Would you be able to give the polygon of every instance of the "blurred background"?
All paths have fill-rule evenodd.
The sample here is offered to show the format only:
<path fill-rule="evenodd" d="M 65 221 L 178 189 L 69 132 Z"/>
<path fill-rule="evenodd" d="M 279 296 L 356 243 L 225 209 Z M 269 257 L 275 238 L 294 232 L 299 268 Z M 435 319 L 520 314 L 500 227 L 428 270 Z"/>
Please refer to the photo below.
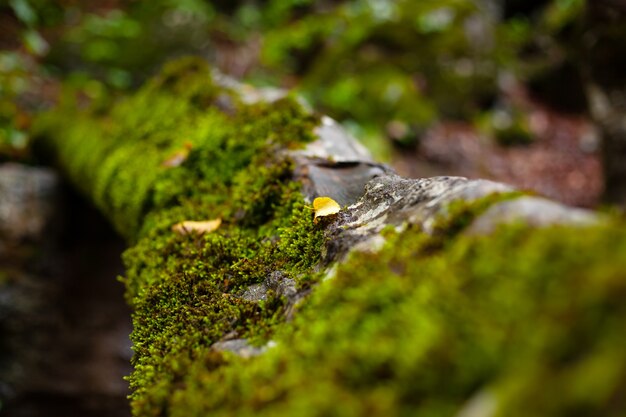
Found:
<path fill-rule="evenodd" d="M 371 149 L 376 156 L 391 163 L 401 174 L 414 177 L 445 174 L 498 179 L 577 206 L 595 207 L 603 197 L 615 201 L 602 161 L 603 129 L 592 116 L 589 94 L 592 85 L 603 85 L 593 66 L 605 72 L 610 66 L 621 79 L 626 46 L 622 16 L 626 3 L 622 0 L 364 0 L 175 1 L 169 0 L 138 1 L 108 0 L 80 1 L 8 0 L 0 8 L 0 159 L 28 158 L 28 125 L 33 113 L 52 105 L 64 89 L 77 89 L 89 99 L 107 100 L 136 87 L 171 57 L 190 54 L 202 55 L 222 71 L 252 84 L 277 86 L 293 89 L 308 99 L 314 108 L 339 120 Z"/>
<path fill-rule="evenodd" d="M 124 375 L 129 374 L 129 313 L 122 297 L 122 286 L 110 278 L 121 270 L 118 257 L 124 246 L 94 210 L 64 186 L 53 171 L 38 167 L 29 130 L 34 118 L 69 94 L 104 107 L 146 81 L 167 60 L 184 55 L 200 55 L 224 73 L 256 86 L 275 86 L 290 89 L 306 98 L 314 109 L 335 118 L 369 147 L 376 158 L 387 162 L 404 176 L 458 175 L 502 181 L 572 205 L 584 207 L 626 206 L 626 0 L 216 0 L 159 0 L 143 1 L 121 0 L 0 0 L 0 413 L 4 416 L 41 415 L 128 415 Z M 4 409 L 2 398 L 13 398 Z"/>

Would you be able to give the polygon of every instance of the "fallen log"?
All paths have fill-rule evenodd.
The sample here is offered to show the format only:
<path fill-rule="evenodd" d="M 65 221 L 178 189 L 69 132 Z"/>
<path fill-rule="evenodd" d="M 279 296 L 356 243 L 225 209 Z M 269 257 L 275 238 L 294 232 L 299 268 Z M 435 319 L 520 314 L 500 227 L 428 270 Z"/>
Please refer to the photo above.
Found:
<path fill-rule="evenodd" d="M 626 378 L 623 323 L 626 316 L 626 230 L 620 220 L 557 204 L 495 182 L 452 177 L 405 179 L 374 159 L 330 118 L 316 116 L 293 98 L 273 90 L 254 90 L 215 74 L 201 60 L 187 59 L 171 64 L 137 93 L 120 101 L 83 110 L 67 103 L 40 117 L 36 124 L 39 145 L 130 243 L 125 255 L 127 299 L 133 310 L 134 371 L 130 377 L 132 410 L 135 416 L 266 415 L 434 415 L 467 416 L 524 415 L 564 415 L 575 411 L 590 415 L 618 415 L 624 408 L 623 382 Z M 314 219 L 313 199 L 329 196 L 343 207 L 338 213 Z"/>

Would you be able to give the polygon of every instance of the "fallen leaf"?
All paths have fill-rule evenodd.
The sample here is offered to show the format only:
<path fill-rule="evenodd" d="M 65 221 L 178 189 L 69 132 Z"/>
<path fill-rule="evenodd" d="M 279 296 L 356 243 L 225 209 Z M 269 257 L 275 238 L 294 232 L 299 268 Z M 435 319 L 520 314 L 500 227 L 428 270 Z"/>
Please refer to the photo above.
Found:
<path fill-rule="evenodd" d="M 170 155 L 161 165 L 164 167 L 169 167 L 169 168 L 181 166 L 185 162 L 189 155 L 192 148 L 192 144 L 190 142 L 186 142 L 183 148 Z"/>
<path fill-rule="evenodd" d="M 315 213 L 314 220 L 315 220 L 319 217 L 323 217 L 338 213 L 341 208 L 339 204 L 336 201 L 329 197 L 316 197 L 313 202 L 313 208 Z"/>
<path fill-rule="evenodd" d="M 208 233 L 212 232 L 216 230 L 220 227 L 222 220 L 219 218 L 215 219 L 206 221 L 186 221 L 180 222 L 172 226 L 172 231 L 181 235 L 185 235 L 193 233 L 200 234 Z"/>

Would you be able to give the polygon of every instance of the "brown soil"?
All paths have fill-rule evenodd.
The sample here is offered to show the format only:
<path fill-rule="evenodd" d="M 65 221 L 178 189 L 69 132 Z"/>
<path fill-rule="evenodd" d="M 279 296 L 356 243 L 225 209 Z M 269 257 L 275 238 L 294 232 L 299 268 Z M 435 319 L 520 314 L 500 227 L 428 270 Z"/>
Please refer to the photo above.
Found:
<path fill-rule="evenodd" d="M 574 206 L 597 207 L 602 191 L 602 173 L 599 155 L 599 139 L 591 123 L 585 116 L 561 114 L 528 99 L 520 98 L 529 114 L 530 128 L 535 140 L 530 145 L 505 147 L 499 145 L 467 124 L 449 122 L 440 124 L 430 130 L 421 138 L 419 147 L 416 151 L 399 154 L 394 158 L 394 166 L 402 175 L 413 177 L 440 175 L 457 175 L 472 178 L 485 178 L 507 183 Z"/>

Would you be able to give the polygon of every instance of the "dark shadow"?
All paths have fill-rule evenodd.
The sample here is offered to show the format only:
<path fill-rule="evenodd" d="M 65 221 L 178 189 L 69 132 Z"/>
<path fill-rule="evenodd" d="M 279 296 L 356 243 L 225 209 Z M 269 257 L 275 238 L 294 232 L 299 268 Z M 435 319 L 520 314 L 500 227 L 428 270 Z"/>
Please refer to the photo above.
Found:
<path fill-rule="evenodd" d="M 1 417 L 43 416 L 96 416 L 121 417 L 130 415 L 127 397 L 129 384 L 122 378 L 130 373 L 130 359 L 131 353 L 129 337 L 131 330 L 130 311 L 124 300 L 122 284 L 115 279 L 123 271 L 120 257 L 125 245 L 100 214 L 67 186 L 61 186 L 55 212 L 40 242 L 35 242 L 33 253 L 26 266 L 30 283 L 24 292 L 30 291 L 35 307 L 18 316 L 8 318 L 11 339 L 9 356 L 13 362 L 13 380 L 7 401 L 0 412 Z"/>

